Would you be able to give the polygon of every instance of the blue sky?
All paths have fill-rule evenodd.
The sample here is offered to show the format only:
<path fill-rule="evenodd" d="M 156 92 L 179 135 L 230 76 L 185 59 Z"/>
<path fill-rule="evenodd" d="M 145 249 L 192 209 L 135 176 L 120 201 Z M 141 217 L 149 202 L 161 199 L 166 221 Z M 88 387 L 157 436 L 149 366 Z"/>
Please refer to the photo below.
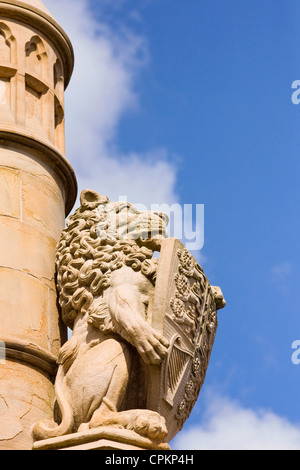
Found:
<path fill-rule="evenodd" d="M 228 306 L 219 313 L 219 329 L 205 385 L 193 413 L 175 447 L 184 448 L 189 431 L 193 431 L 194 446 L 220 447 L 240 446 L 265 447 L 300 447 L 300 406 L 297 392 L 300 382 L 300 366 L 291 364 L 292 342 L 300 338 L 300 309 L 298 302 L 300 224 L 298 218 L 300 199 L 300 107 L 292 103 L 292 83 L 300 78 L 299 2 L 295 0 L 113 0 L 47 0 L 46 4 L 63 26 L 74 44 L 76 65 L 72 81 L 66 94 L 67 136 L 68 157 L 76 170 L 80 189 L 89 186 L 114 198 L 125 194 L 133 203 L 175 202 L 205 205 L 205 244 L 203 250 L 194 255 L 200 260 L 212 284 L 221 286 Z M 224 433 L 232 436 L 231 442 L 221 441 Z"/>

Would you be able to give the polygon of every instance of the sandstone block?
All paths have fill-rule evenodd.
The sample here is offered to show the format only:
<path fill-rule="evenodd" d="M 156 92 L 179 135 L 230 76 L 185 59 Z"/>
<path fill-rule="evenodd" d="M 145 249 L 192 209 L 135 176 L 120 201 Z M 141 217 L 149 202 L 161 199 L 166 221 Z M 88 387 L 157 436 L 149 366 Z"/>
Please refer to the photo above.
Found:
<path fill-rule="evenodd" d="M 53 292 L 47 285 L 31 275 L 11 269 L 5 268 L 0 268 L 0 303 L 2 307 L 0 314 L 0 338 L 7 336 L 14 336 L 20 339 L 30 341 L 46 349 L 52 344 L 52 340 L 49 336 L 49 318 L 55 315 L 58 324 L 57 310 L 53 311 L 50 305 L 53 306 L 53 301 L 51 304 L 49 297 Z M 56 338 L 60 337 L 57 324 L 57 331 Z"/>
<path fill-rule="evenodd" d="M 20 177 L 19 172 L 8 168 L 0 168 L 0 215 L 5 215 L 10 217 L 19 218 L 20 216 Z"/>
<path fill-rule="evenodd" d="M 59 194 L 48 184 L 46 184 L 34 176 L 22 172 L 22 215 L 23 221 L 34 226 L 51 237 L 55 240 L 58 240 L 65 221 L 64 216 L 64 202 L 61 194 Z"/>
<path fill-rule="evenodd" d="M 53 283 L 54 288 L 54 268 L 56 241 L 46 235 L 33 226 L 23 223 L 18 220 L 12 218 L 0 216 L 0 237 L 1 255 L 0 266 L 17 270 L 31 275 L 48 284 Z"/>

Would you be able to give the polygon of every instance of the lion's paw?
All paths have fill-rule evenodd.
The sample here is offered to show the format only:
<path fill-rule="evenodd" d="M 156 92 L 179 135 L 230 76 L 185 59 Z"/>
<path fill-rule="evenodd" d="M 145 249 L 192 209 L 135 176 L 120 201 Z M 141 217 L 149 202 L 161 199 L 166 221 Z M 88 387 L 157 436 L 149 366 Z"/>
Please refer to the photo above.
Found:
<path fill-rule="evenodd" d="M 141 410 L 134 420 L 133 426 L 133 430 L 139 434 L 147 437 L 152 440 L 159 441 L 165 441 L 167 436 L 168 432 L 165 419 L 157 413 L 151 411 L 145 410 Z"/>
<path fill-rule="evenodd" d="M 151 440 L 156 441 L 164 442 L 168 434 L 168 432 L 165 419 L 160 415 L 154 411 L 139 409 L 141 410 L 131 410 L 120 412 L 114 412 L 103 415 L 99 412 L 95 414 L 89 425 L 90 428 L 96 428 L 105 426 L 109 426 L 121 429 L 127 429 L 133 431 L 142 436 L 147 437 Z"/>

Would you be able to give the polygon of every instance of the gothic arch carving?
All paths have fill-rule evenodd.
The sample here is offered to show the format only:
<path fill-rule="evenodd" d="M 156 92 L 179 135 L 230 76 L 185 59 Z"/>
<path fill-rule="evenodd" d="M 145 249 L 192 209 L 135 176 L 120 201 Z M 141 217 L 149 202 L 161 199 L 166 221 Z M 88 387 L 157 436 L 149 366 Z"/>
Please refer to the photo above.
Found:
<path fill-rule="evenodd" d="M 16 64 L 17 60 L 16 53 L 16 41 L 10 29 L 4 22 L 0 22 L 0 64 Z"/>
<path fill-rule="evenodd" d="M 26 43 L 25 47 L 26 59 L 26 63 L 27 69 L 32 72 L 41 79 L 49 80 L 49 62 L 48 55 L 46 51 L 45 46 L 43 42 L 39 36 L 33 36 L 30 41 Z"/>
<path fill-rule="evenodd" d="M 17 53 L 16 40 L 7 24 L 1 21 L 0 22 L 0 114 L 1 120 L 13 123 L 15 111 L 16 84 L 15 77 L 17 70 Z"/>

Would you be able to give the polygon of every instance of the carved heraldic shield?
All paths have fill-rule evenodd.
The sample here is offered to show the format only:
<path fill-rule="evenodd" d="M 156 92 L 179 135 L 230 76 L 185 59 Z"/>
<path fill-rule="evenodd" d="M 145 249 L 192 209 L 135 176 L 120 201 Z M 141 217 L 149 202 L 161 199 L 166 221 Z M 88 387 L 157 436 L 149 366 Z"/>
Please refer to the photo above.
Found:
<path fill-rule="evenodd" d="M 169 433 L 167 441 L 171 440 L 182 428 L 189 416 L 197 400 L 205 378 L 218 326 L 217 309 L 224 307 L 224 301 L 220 289 L 211 286 L 202 269 L 188 250 L 177 239 L 167 239 L 162 241 L 162 246 L 157 275 L 152 314 L 152 326 L 163 333 L 164 337 L 169 340 L 170 344 L 169 352 L 160 369 L 152 367 L 150 373 L 151 377 L 148 395 L 148 407 L 158 412 L 165 417 Z"/>

